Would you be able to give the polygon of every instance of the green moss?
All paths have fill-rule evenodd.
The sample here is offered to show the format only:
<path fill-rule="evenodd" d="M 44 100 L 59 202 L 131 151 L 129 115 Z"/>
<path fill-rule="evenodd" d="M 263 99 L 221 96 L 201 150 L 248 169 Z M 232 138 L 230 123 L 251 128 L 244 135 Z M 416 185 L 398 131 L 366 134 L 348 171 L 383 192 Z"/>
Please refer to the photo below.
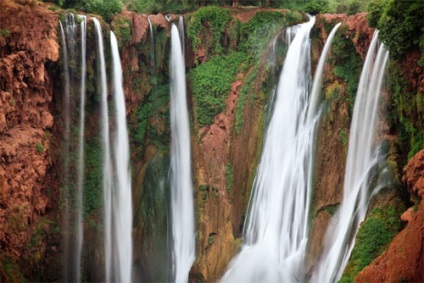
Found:
<path fill-rule="evenodd" d="M 13 258 L 6 256 L 3 253 L 0 258 L 0 272 L 2 280 L 5 280 L 5 282 L 22 282 L 24 283 L 29 281 L 23 276 L 21 272 L 19 267 Z"/>
<path fill-rule="evenodd" d="M 37 143 L 36 146 L 36 150 L 38 154 L 42 154 L 44 152 L 44 148 L 43 144 L 39 143 Z"/>
<path fill-rule="evenodd" d="M 353 282 L 355 277 L 363 268 L 367 266 L 386 249 L 393 238 L 401 228 L 401 221 L 399 216 L 401 211 L 401 209 L 392 205 L 375 208 L 361 226 L 356 236 L 354 249 L 352 251 L 351 257 L 340 281 L 344 283 Z"/>
<path fill-rule="evenodd" d="M 302 21 L 302 17 L 300 13 L 289 11 L 284 14 L 278 11 L 258 11 L 248 22 L 242 23 L 236 19 L 230 26 L 229 31 L 231 46 L 234 50 L 246 52 L 257 57 L 261 55 L 264 49 L 272 38 L 278 34 L 285 27 Z"/>
<path fill-rule="evenodd" d="M 401 1 L 397 0 L 391 0 L 384 4 L 376 5 L 378 9 L 384 8 L 378 21 L 377 28 L 380 30 L 379 37 L 385 44 L 393 57 L 398 58 L 405 55 L 412 47 L 421 47 L 423 51 L 424 45 L 423 40 L 424 26 L 421 21 L 424 17 L 424 1 L 420 0 Z M 372 16 L 372 24 L 375 24 L 378 13 L 373 11 Z M 422 52 L 421 59 L 424 60 L 423 54 Z"/>
<path fill-rule="evenodd" d="M 346 38 L 345 32 L 347 31 L 347 26 L 342 26 L 336 34 L 333 41 L 332 48 L 334 64 L 334 74 L 338 77 L 342 79 L 346 82 L 349 98 L 351 109 L 353 109 L 354 99 L 356 95 L 357 87 L 359 80 L 360 74 L 362 67 L 362 61 L 360 57 L 356 52 L 356 50 L 350 38 Z"/>
<path fill-rule="evenodd" d="M 233 174 L 233 169 L 230 163 L 227 163 L 226 168 L 226 181 L 227 191 L 230 196 L 232 195 L 233 187 L 233 181 L 234 183 Z"/>
<path fill-rule="evenodd" d="M 85 148 L 85 156 L 86 178 L 84 184 L 83 203 L 84 201 L 84 214 L 86 217 L 95 212 L 100 208 L 103 203 L 103 195 L 102 191 L 103 185 L 103 177 L 102 164 L 103 160 L 102 149 L 101 143 L 98 137 L 92 137 L 86 141 Z"/>
<path fill-rule="evenodd" d="M 234 52 L 228 55 L 216 56 L 209 61 L 191 70 L 188 76 L 195 102 L 194 106 L 198 124 L 201 127 L 213 123 L 214 116 L 224 110 L 226 105 L 226 99 L 231 88 L 231 84 L 234 80 L 238 72 L 244 70 L 246 65 L 249 63 L 249 57 L 246 53 L 238 52 Z"/>
<path fill-rule="evenodd" d="M 236 119 L 235 123 L 236 127 L 236 133 L 239 134 L 243 125 L 244 125 L 244 113 L 245 105 L 250 94 L 254 92 L 254 86 L 255 80 L 259 71 L 259 66 L 255 66 L 255 67 L 250 74 L 244 84 L 240 92 L 239 97 L 237 101 L 235 115 Z"/>
<path fill-rule="evenodd" d="M 336 205 L 328 205 L 324 207 L 324 210 L 328 212 L 330 215 L 334 215 L 336 212 L 339 206 L 338 204 Z"/>
<path fill-rule="evenodd" d="M 0 36 L 5 37 L 3 38 L 8 38 L 10 35 L 10 31 L 7 29 L 0 29 Z"/>
<path fill-rule="evenodd" d="M 192 14 L 187 22 L 187 27 L 186 29 L 188 37 L 192 42 L 193 50 L 197 50 L 198 46 L 201 44 L 205 47 L 206 55 L 210 53 L 217 54 L 223 54 L 222 40 L 224 39 L 224 33 L 229 24 L 232 17 L 227 9 L 214 6 L 208 6 L 201 8 Z"/>
<path fill-rule="evenodd" d="M 112 22 L 112 29 L 114 32 L 117 38 L 120 47 L 122 47 L 126 45 L 131 39 L 131 21 L 128 17 L 124 16 L 118 18 Z"/>
<path fill-rule="evenodd" d="M 348 143 L 346 131 L 345 129 L 341 129 L 339 133 L 339 135 L 344 149 L 345 148 L 346 150 L 347 146 L 347 142 Z"/>
<path fill-rule="evenodd" d="M 407 81 L 404 77 L 401 65 L 397 61 L 392 61 L 389 65 L 388 69 L 389 71 L 389 89 L 393 99 L 393 107 L 391 110 L 391 118 L 393 123 L 398 131 L 398 143 L 403 150 L 405 155 L 408 160 L 414 156 L 418 151 L 424 148 L 424 122 L 423 99 L 423 93 L 410 93 Z M 402 161 L 406 164 L 406 159 Z"/>

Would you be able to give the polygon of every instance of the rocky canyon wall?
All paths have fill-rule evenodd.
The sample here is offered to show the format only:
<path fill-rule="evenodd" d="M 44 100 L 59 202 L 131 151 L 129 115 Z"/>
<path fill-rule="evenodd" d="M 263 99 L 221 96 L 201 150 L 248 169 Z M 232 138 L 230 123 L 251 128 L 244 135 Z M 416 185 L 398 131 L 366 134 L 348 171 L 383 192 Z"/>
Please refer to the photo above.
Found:
<path fill-rule="evenodd" d="M 284 27 L 303 21 L 302 15 L 290 11 L 265 9 L 227 9 L 207 7 L 184 16 L 186 28 L 186 62 L 190 115 L 197 239 L 195 263 L 190 273 L 191 281 L 217 281 L 240 248 L 244 220 L 254 176 L 260 155 L 272 94 L 287 48 L 284 42 Z M 63 12 L 47 4 L 22 5 L 8 0 L 0 3 L 0 281 L 19 281 L 24 277 L 30 280 L 61 280 L 62 235 L 60 225 L 63 208 L 61 193 L 61 143 L 63 127 L 61 116 L 60 38 L 58 22 Z M 172 23 L 178 21 L 179 16 L 171 15 L 169 23 L 163 14 L 147 16 L 125 11 L 113 19 L 110 27 L 118 37 L 124 76 L 124 85 L 130 134 L 134 217 L 134 281 L 169 280 L 171 269 L 168 245 L 169 239 L 169 144 L 170 140 L 169 117 L 169 30 Z M 353 16 L 324 14 L 318 16 L 312 34 L 312 59 L 315 66 L 328 35 L 335 23 L 342 22 L 333 44 L 323 78 L 322 100 L 325 106 L 317 137 L 315 191 L 312 206 L 310 241 L 307 266 L 308 270 L 313 267 L 322 251 L 322 239 L 328 222 L 341 200 L 350 124 L 355 93 L 361 69 L 374 29 L 370 28 L 364 12 Z M 369 212 L 387 206 L 394 206 L 394 216 L 400 223 L 392 243 L 387 243 L 368 261 L 372 264 L 359 273 L 356 281 L 423 280 L 423 237 L 422 164 L 422 151 L 410 160 L 406 167 L 412 136 L 404 129 L 407 122 L 423 116 L 422 99 L 424 86 L 423 71 L 417 64 L 417 50 L 413 50 L 386 79 L 401 76 L 408 82 L 404 89 L 408 96 L 393 92 L 395 85 L 389 86 L 383 98 L 389 118 L 380 125 L 387 144 L 390 167 L 396 181 L 376 198 Z M 88 240 L 96 243 L 98 213 L 88 214 L 85 233 Z M 102 262 L 100 248 L 94 245 L 86 250 L 86 258 L 97 257 L 93 269 Z M 346 276 L 353 279 L 360 270 L 351 264 Z M 89 123 L 95 123 L 98 115 L 94 109 L 88 116 Z M 413 243 L 399 255 L 399 249 L 407 240 Z M 423 124 L 411 122 L 417 130 L 423 130 Z M 413 100 L 415 104 L 410 110 L 404 105 Z M 412 259 L 408 261 L 399 260 L 401 255 Z M 94 133 L 89 131 L 86 136 L 94 138 Z M 150 32 L 149 17 L 152 24 L 153 36 Z M 101 275 L 92 273 L 92 280 Z M 274 37 L 279 44 L 271 45 Z M 95 159 L 94 153 L 86 157 Z M 88 60 L 94 66 L 94 58 Z"/>

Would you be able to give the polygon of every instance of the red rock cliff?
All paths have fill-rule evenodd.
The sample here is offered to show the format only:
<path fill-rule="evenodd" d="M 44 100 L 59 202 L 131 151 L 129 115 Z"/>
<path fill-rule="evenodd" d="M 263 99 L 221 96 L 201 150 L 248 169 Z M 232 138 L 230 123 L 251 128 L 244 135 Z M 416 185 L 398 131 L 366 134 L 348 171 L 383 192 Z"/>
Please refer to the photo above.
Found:
<path fill-rule="evenodd" d="M 0 166 L 0 240 L 1 258 L 9 257 L 15 260 L 27 261 L 22 271 L 29 270 L 43 258 L 47 248 L 45 242 L 40 244 L 35 252 L 31 249 L 30 240 L 34 237 L 38 230 L 46 228 L 41 220 L 55 204 L 52 201 L 52 193 L 60 188 L 50 187 L 47 172 L 50 168 L 51 164 L 49 156 L 50 144 L 50 130 L 53 124 L 53 117 L 49 108 L 52 101 L 52 80 L 48 73 L 47 66 L 59 59 L 59 49 L 56 32 L 58 17 L 43 5 L 23 6 L 14 2 L 6 1 L 0 1 Z M 0 265 L 1 277 L 3 282 L 3 272 Z M 35 241 L 32 246 L 38 245 Z"/>

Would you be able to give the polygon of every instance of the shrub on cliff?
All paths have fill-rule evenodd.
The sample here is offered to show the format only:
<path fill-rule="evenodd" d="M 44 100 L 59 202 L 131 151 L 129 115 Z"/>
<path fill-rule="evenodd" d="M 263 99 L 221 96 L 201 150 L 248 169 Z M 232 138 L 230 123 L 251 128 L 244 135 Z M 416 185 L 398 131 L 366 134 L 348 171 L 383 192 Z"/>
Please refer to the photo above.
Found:
<path fill-rule="evenodd" d="M 98 14 L 106 21 L 110 22 L 113 16 L 114 15 L 121 12 L 122 8 L 122 4 L 121 0 L 57 0 L 56 3 L 64 8 L 74 9 L 88 13 Z"/>
<path fill-rule="evenodd" d="M 399 0 L 383 1 L 373 0 L 369 6 L 369 24 L 379 29 L 380 31 L 379 38 L 383 41 L 394 58 L 398 58 L 406 54 L 412 47 L 417 46 L 421 47 L 421 54 L 424 54 L 424 37 L 423 39 L 424 29 L 423 21 L 424 15 L 424 1 L 420 0 L 403 1 Z M 424 59 L 422 55 L 421 56 L 420 64 L 424 66 Z"/>

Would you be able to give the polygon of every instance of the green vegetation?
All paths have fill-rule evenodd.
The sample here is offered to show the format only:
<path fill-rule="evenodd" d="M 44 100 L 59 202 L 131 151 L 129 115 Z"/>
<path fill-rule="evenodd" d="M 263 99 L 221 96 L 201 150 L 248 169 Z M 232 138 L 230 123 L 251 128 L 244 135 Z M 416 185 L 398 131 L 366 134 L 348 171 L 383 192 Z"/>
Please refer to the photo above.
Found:
<path fill-rule="evenodd" d="M 314 15 L 320 13 L 326 13 L 331 12 L 330 2 L 323 0 L 313 0 L 303 6 L 303 11 L 310 14 Z"/>
<path fill-rule="evenodd" d="M 351 40 L 351 39 L 345 37 L 347 26 L 341 26 L 338 33 L 335 35 L 332 46 L 333 58 L 335 67 L 334 68 L 334 74 L 338 77 L 342 79 L 346 82 L 350 102 L 351 109 L 353 109 L 354 99 L 356 95 L 357 88 L 362 67 L 362 61 L 360 57 L 356 52 L 356 50 Z"/>
<path fill-rule="evenodd" d="M 339 207 L 339 205 L 337 204 L 333 205 L 328 205 L 324 207 L 324 210 L 328 212 L 330 215 L 334 215 L 337 211 L 337 210 Z"/>
<path fill-rule="evenodd" d="M 347 143 L 348 143 L 346 130 L 345 129 L 341 129 L 339 133 L 340 138 L 342 142 L 343 148 L 347 149 Z"/>
<path fill-rule="evenodd" d="M 369 6 L 369 15 L 368 17 L 370 25 L 379 29 L 380 30 L 379 37 L 387 47 L 392 57 L 397 58 L 404 56 L 408 51 L 415 47 L 421 49 L 421 54 L 420 65 L 424 67 L 424 27 L 422 20 L 424 17 L 424 1 L 420 0 L 412 0 L 408 1 L 394 0 L 387 1 L 383 0 L 373 0 Z"/>
<path fill-rule="evenodd" d="M 91 137 L 89 140 L 88 138 L 85 145 L 86 179 L 84 185 L 84 193 L 83 197 L 84 207 L 84 215 L 87 216 L 95 212 L 100 208 L 103 203 L 103 195 L 102 191 L 103 183 L 103 177 L 102 164 L 103 160 L 102 149 L 100 141 L 98 137 Z"/>
<path fill-rule="evenodd" d="M 400 148 L 406 149 L 405 152 L 408 160 L 414 156 L 418 151 L 424 148 L 424 120 L 423 93 L 411 93 L 410 88 L 404 77 L 402 68 L 398 62 L 394 61 L 388 65 L 389 77 L 388 81 L 389 85 L 389 89 L 392 95 L 393 103 L 393 108 L 391 111 L 391 118 L 398 131 L 398 143 L 400 143 Z"/>
<path fill-rule="evenodd" d="M 10 35 L 10 31 L 7 29 L 0 29 L 0 36 L 5 37 L 3 38 L 8 38 Z"/>
<path fill-rule="evenodd" d="M 240 52 L 234 52 L 227 55 L 217 56 L 193 69 L 189 72 L 188 77 L 191 83 L 193 95 L 195 100 L 195 111 L 197 115 L 197 121 L 201 127 L 213 123 L 213 117 L 224 110 L 228 93 L 231 88 L 231 84 L 234 80 L 237 73 L 244 70 L 249 63 L 250 58 L 246 53 Z"/>
<path fill-rule="evenodd" d="M 234 182 L 233 175 L 233 169 L 230 163 L 228 162 L 226 166 L 226 186 L 228 194 L 231 195 L 233 190 L 233 180 Z"/>
<path fill-rule="evenodd" d="M 119 46 L 122 47 L 126 45 L 131 39 L 131 20 L 127 17 L 120 17 L 118 18 L 112 22 L 112 29 L 114 32 L 116 36 L 119 43 Z"/>
<path fill-rule="evenodd" d="M 255 67 L 248 77 L 243 86 L 240 92 L 237 102 L 235 114 L 236 120 L 235 124 L 236 126 L 236 133 L 239 134 L 244 123 L 244 111 L 246 102 L 249 97 L 249 93 L 251 93 L 254 91 L 254 87 L 255 79 L 257 76 L 259 70 L 259 66 L 255 66 Z"/>
<path fill-rule="evenodd" d="M 301 22 L 303 18 L 300 13 L 289 11 L 284 14 L 276 11 L 259 11 L 246 23 L 241 23 L 238 21 L 233 25 L 230 32 L 231 40 L 235 42 L 238 50 L 250 53 L 259 57 L 270 40 L 280 31 L 286 26 Z"/>
<path fill-rule="evenodd" d="M 206 57 L 209 53 L 218 54 L 222 54 L 223 50 L 222 45 L 222 41 L 224 37 L 224 33 L 232 17 L 227 9 L 221 8 L 214 6 L 210 6 L 201 8 L 192 14 L 186 29 L 188 37 L 192 40 L 193 50 L 197 50 L 197 48 L 201 43 L 201 37 L 203 40 L 203 45 L 205 49 Z"/>
<path fill-rule="evenodd" d="M 20 270 L 20 268 L 13 258 L 3 255 L 0 258 L 0 269 L 1 279 L 6 281 L 3 282 L 22 282 L 24 283 L 29 281 L 23 276 L 23 275 Z"/>
<path fill-rule="evenodd" d="M 195 1 L 193 4 L 191 0 L 181 0 L 177 1 L 169 0 L 122 0 L 127 9 L 141 14 L 173 13 L 183 13 L 195 9 L 197 3 Z"/>
<path fill-rule="evenodd" d="M 170 129 L 169 122 L 169 111 L 168 107 L 169 99 L 169 84 L 164 84 L 157 87 L 156 91 L 146 96 L 144 101 L 140 103 L 136 111 L 136 116 L 137 122 L 135 123 L 134 136 L 133 142 L 140 146 L 144 144 L 144 142 L 147 138 L 156 143 L 156 145 L 160 147 L 168 144 L 169 133 Z"/>
<path fill-rule="evenodd" d="M 121 0 L 92 0 L 88 1 L 82 0 L 57 0 L 58 5 L 64 8 L 71 9 L 71 8 L 76 10 L 81 11 L 88 13 L 92 13 L 100 15 L 104 20 L 110 22 L 113 16 L 121 12 L 123 4 L 122 4 Z"/>
<path fill-rule="evenodd" d="M 43 144 L 39 143 L 37 143 L 36 146 L 36 150 L 38 154 L 42 154 L 44 152 L 44 148 Z"/>
<path fill-rule="evenodd" d="M 356 236 L 355 246 L 352 252 L 351 257 L 340 281 L 342 283 L 354 282 L 355 277 L 363 268 L 367 266 L 386 249 L 393 238 L 401 228 L 401 221 L 399 216 L 401 209 L 391 205 L 379 208 L 375 208 L 361 226 Z"/>

